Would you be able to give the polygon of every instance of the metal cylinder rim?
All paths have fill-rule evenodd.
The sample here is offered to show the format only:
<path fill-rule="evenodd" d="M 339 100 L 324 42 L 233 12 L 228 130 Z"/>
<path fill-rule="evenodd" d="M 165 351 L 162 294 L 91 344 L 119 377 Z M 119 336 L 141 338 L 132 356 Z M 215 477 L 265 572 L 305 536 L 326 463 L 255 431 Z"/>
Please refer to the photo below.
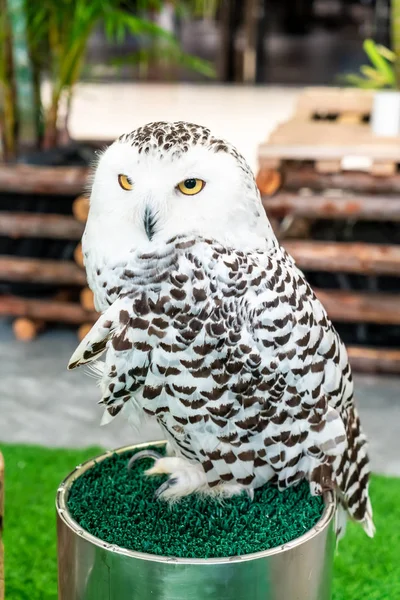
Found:
<path fill-rule="evenodd" d="M 271 549 L 239 556 L 208 558 L 210 559 L 186 558 L 149 554 L 123 548 L 100 539 L 86 531 L 71 517 L 67 505 L 68 495 L 73 482 L 96 463 L 104 460 L 115 454 L 120 454 L 130 451 L 145 448 L 149 446 L 164 446 L 166 441 L 157 441 L 121 447 L 111 451 L 107 451 L 77 466 L 61 483 L 57 491 L 56 500 L 56 508 L 58 516 L 75 534 L 89 542 L 108 551 L 134 558 L 148 561 L 178 564 L 187 564 L 210 565 L 240 562 L 261 559 L 290 550 L 305 543 L 320 533 L 330 524 L 335 512 L 336 504 L 333 492 L 325 492 L 324 497 L 325 506 L 322 516 L 315 526 L 301 536 L 289 542 Z"/>

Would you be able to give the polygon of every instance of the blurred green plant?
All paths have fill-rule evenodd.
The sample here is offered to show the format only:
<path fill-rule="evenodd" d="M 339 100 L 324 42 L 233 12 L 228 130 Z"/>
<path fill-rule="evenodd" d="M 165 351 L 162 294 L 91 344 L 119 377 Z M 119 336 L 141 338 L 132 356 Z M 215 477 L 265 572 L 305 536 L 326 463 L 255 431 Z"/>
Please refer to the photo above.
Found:
<path fill-rule="evenodd" d="M 151 18 L 151 14 L 160 10 L 163 4 L 161 0 L 78 0 L 0 0 L 0 75 L 1 95 L 0 102 L 3 108 L 0 114 L 0 129 L 2 133 L 3 156 L 13 158 L 21 140 L 17 139 L 18 126 L 24 118 L 15 102 L 17 85 L 15 63 L 11 49 L 21 27 L 21 18 L 12 25 L 10 17 L 15 3 L 24 3 L 24 18 L 34 92 L 32 102 L 38 102 L 36 125 L 36 147 L 52 148 L 59 142 L 60 134 L 67 132 L 69 111 L 75 87 L 82 73 L 89 39 L 96 27 L 102 24 L 108 40 L 122 44 L 128 35 L 133 35 L 143 42 L 144 48 L 138 52 L 137 61 L 143 61 L 160 47 L 164 56 L 210 77 L 215 73 L 208 62 L 183 52 L 175 36 L 158 26 Z M 47 76 L 50 86 L 50 103 L 43 107 L 40 92 L 41 80 Z M 64 108 L 64 120 L 61 124 L 60 108 L 62 104 Z M 161 47 L 156 43 L 162 41 Z"/>
<path fill-rule="evenodd" d="M 391 0 L 390 24 L 391 30 L 391 43 L 392 49 L 376 43 L 371 39 L 366 39 L 363 44 L 364 50 L 370 61 L 371 65 L 362 65 L 360 68 L 360 74 L 349 74 L 341 77 L 341 80 L 349 85 L 364 89 L 389 89 L 400 90 L 400 0 Z"/>
<path fill-rule="evenodd" d="M 394 68 L 396 83 L 396 88 L 400 90 L 400 0 L 391 0 L 391 42 L 392 48 L 395 54 Z"/>
<path fill-rule="evenodd" d="M 384 46 L 376 44 L 372 39 L 368 39 L 363 42 L 363 47 L 372 65 L 362 65 L 360 68 L 360 75 L 356 74 L 349 74 L 344 76 L 344 80 L 347 84 L 364 89 L 397 89 L 397 85 L 395 68 L 396 58 L 396 53 Z"/>

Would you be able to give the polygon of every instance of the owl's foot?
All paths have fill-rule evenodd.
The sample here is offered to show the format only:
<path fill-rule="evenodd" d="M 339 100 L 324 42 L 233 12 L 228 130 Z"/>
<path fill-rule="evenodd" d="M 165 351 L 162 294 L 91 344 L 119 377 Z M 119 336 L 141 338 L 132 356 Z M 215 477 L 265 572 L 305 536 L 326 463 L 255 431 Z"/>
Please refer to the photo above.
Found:
<path fill-rule="evenodd" d="M 155 461 L 154 466 L 146 471 L 146 475 L 150 476 L 154 475 L 169 474 L 170 478 L 159 487 L 155 493 L 155 498 L 160 499 L 176 500 L 182 497 L 187 496 L 196 491 L 199 491 L 207 488 L 207 482 L 206 475 L 201 464 L 192 463 L 184 459 L 176 457 L 163 457 Z"/>

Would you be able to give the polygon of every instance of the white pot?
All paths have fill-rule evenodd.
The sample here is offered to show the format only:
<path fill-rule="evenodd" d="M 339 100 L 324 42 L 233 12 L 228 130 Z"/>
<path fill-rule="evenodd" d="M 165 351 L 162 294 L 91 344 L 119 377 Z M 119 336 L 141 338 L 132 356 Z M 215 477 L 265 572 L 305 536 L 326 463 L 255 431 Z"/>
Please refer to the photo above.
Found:
<path fill-rule="evenodd" d="M 384 90 L 386 91 L 378 91 L 374 96 L 373 106 L 371 118 L 371 125 L 373 133 L 378 136 L 395 137 L 400 135 L 400 91 Z"/>

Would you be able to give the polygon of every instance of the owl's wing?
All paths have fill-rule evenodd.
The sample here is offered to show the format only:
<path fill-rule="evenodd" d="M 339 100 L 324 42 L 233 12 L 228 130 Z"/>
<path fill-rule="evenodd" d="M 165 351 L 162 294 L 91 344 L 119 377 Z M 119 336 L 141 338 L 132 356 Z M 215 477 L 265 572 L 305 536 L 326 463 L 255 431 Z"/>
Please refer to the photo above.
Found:
<path fill-rule="evenodd" d="M 253 329 L 255 341 L 261 356 L 261 369 L 272 388 L 269 392 L 269 397 L 282 421 L 286 420 L 291 430 L 298 434 L 307 433 L 306 440 L 293 445 L 293 435 L 288 438 L 286 453 L 294 461 L 296 450 L 300 454 L 306 451 L 310 458 L 310 463 L 318 467 L 321 459 L 341 455 L 346 447 L 346 433 L 340 410 L 346 385 L 343 373 L 346 359 L 335 331 L 327 320 L 324 310 L 307 285 L 296 273 L 290 274 L 284 265 L 280 265 L 281 278 L 286 279 L 285 286 L 280 286 L 279 277 L 274 287 L 267 287 L 258 297 L 258 305 L 254 313 Z M 333 484 L 317 480 L 323 475 L 316 471 L 314 475 L 316 489 L 320 492 Z M 280 477 L 290 478 L 291 470 L 282 470 Z M 328 477 L 326 469 L 323 478 Z M 284 437 L 281 445 L 285 448 Z"/>
<path fill-rule="evenodd" d="M 117 300 L 102 314 L 85 337 L 83 339 L 71 357 L 68 366 L 69 371 L 73 369 L 98 359 L 106 349 L 108 340 L 111 338 L 112 334 L 119 326 L 122 318 L 131 316 L 123 314 L 129 303 L 128 299 L 125 297 Z"/>
<path fill-rule="evenodd" d="M 373 530 L 371 509 L 368 497 L 368 460 L 365 441 L 353 401 L 353 384 L 346 350 L 324 309 L 291 257 L 282 250 L 280 255 L 269 260 L 268 276 L 253 304 L 253 335 L 262 359 L 262 369 L 273 384 L 271 397 L 278 421 L 284 423 L 286 418 L 294 435 L 282 436 L 281 445 L 286 450 L 286 455 L 296 464 L 297 456 L 305 454 L 309 457 L 310 465 L 309 474 L 312 491 L 320 493 L 334 484 L 339 489 L 342 502 L 350 514 L 357 520 L 361 521 L 369 536 Z M 306 437 L 305 441 L 294 443 L 293 438 L 298 439 L 298 432 L 303 432 Z M 287 478 L 291 471 L 280 471 Z"/>

